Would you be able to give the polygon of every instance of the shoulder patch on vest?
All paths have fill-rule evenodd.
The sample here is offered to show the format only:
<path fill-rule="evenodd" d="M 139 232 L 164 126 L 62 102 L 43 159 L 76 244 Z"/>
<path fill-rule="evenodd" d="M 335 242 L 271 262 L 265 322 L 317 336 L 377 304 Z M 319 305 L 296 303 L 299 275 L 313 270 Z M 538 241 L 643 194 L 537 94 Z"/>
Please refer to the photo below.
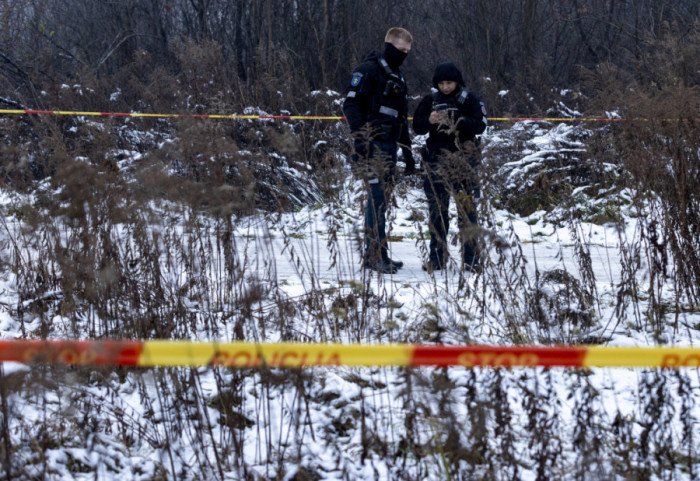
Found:
<path fill-rule="evenodd" d="M 364 75 L 360 72 L 354 72 L 351 81 L 351 86 L 356 87 L 360 82 L 363 76 Z"/>

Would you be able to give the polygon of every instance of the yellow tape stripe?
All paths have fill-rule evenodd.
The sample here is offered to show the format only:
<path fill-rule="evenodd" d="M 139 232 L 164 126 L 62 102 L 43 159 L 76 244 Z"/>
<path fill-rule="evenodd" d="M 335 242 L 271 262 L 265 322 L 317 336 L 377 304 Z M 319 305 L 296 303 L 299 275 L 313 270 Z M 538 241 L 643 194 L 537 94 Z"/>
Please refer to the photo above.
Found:
<path fill-rule="evenodd" d="M 652 348 L 630 347 L 589 347 L 583 361 L 583 367 L 700 367 L 700 348 L 672 348 L 658 347 Z"/>
<path fill-rule="evenodd" d="M 414 347 L 410 345 L 371 345 L 299 344 L 291 343 L 255 344 L 242 342 L 236 343 L 202 343 L 163 341 L 145 341 L 141 355 L 138 362 L 138 366 L 189 366 L 218 365 L 230 367 L 257 367 L 272 366 L 277 367 L 332 366 L 346 365 L 351 366 L 387 366 L 392 365 L 405 366 L 411 363 Z"/>
<path fill-rule="evenodd" d="M 104 115 L 100 112 L 89 112 L 69 111 L 54 111 L 54 114 L 58 115 L 69 116 L 102 116 Z"/>

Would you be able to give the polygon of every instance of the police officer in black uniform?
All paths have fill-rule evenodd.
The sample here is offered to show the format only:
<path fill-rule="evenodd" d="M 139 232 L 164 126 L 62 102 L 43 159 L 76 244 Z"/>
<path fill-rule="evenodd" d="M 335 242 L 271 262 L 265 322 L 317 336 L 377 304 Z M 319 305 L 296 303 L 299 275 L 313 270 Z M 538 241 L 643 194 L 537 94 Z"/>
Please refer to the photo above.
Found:
<path fill-rule="evenodd" d="M 449 228 L 448 210 L 450 197 L 455 199 L 458 215 L 463 269 L 476 273 L 480 268 L 477 215 L 473 199 L 480 196 L 476 169 L 480 159 L 480 154 L 477 135 L 483 133 L 487 126 L 487 117 L 484 104 L 475 93 L 467 90 L 461 73 L 454 63 L 448 62 L 436 66 L 433 78 L 433 85 L 437 91 L 423 97 L 415 112 L 413 122 L 413 130 L 420 135 L 429 134 L 424 152 L 424 167 L 425 171 L 423 184 L 429 207 L 430 252 L 428 261 L 424 264 L 423 269 L 430 272 L 444 268 L 447 260 L 447 239 Z"/>
<path fill-rule="evenodd" d="M 366 182 L 368 189 L 368 198 L 365 215 L 364 240 L 364 267 L 383 273 L 393 274 L 403 266 L 403 262 L 390 259 L 388 255 L 386 233 L 386 221 L 387 199 L 394 181 L 398 145 L 400 145 L 406 166 L 406 175 L 414 171 L 414 161 L 410 148 L 407 120 L 408 110 L 408 94 L 405 81 L 399 69 L 411 48 L 412 36 L 406 29 L 394 27 L 388 30 L 385 39 L 385 47 L 383 52 L 374 51 L 367 55 L 353 73 L 343 106 L 343 110 L 350 128 L 354 142 L 353 171 Z"/>

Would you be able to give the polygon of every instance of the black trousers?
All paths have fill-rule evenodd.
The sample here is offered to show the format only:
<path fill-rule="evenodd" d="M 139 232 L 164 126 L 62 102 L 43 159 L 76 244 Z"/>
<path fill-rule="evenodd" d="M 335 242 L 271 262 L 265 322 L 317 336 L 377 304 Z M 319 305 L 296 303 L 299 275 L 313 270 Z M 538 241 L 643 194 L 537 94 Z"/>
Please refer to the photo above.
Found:
<path fill-rule="evenodd" d="M 448 255 L 448 250 L 447 246 L 449 230 L 449 202 L 452 197 L 455 201 L 458 216 L 459 236 L 461 245 L 462 263 L 468 265 L 476 265 L 479 261 L 479 229 L 474 197 L 476 189 L 468 186 L 469 183 L 445 170 L 439 161 L 425 163 L 425 172 L 423 180 L 423 187 L 427 198 L 429 213 L 430 248 L 429 261 L 435 266 L 444 268 Z"/>
<path fill-rule="evenodd" d="M 385 261 L 389 259 L 388 252 L 386 226 L 386 214 L 388 203 L 388 196 L 393 187 L 395 166 L 397 155 L 397 142 L 390 142 L 372 141 L 370 147 L 370 157 L 375 165 L 370 165 L 365 180 L 368 191 L 368 197 L 365 212 L 365 226 L 364 231 L 365 251 L 364 255 L 366 263 L 373 264 L 381 260 Z"/>

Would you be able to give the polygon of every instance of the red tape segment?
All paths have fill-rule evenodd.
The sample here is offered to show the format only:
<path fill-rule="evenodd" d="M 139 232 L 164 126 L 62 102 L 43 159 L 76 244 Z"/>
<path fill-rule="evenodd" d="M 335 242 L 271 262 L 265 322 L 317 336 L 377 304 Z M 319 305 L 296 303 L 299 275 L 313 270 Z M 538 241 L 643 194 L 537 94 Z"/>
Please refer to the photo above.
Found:
<path fill-rule="evenodd" d="M 25 363 L 57 363 L 79 365 L 112 365 L 137 366 L 142 352 L 144 341 L 91 341 L 69 340 L 44 341 L 38 340 L 16 340 L 10 341 L 2 340 L 0 344 L 0 361 L 13 361 Z"/>
<path fill-rule="evenodd" d="M 433 345 L 415 345 L 411 366 L 426 366 L 431 365 L 444 367 L 451 366 L 480 367 L 509 367 L 522 366 L 526 367 L 547 366 L 583 367 L 586 348 L 578 347 L 543 347 L 521 346 L 511 347 L 489 346 L 455 346 Z"/>
<path fill-rule="evenodd" d="M 148 341 L 28 340 L 1 340 L 0 345 L 0 361 L 12 361 L 24 363 L 56 363 L 78 365 L 117 365 L 146 367 L 159 366 L 217 366 L 237 368 L 296 368 L 320 366 L 395 366 L 418 367 L 424 366 L 501 367 L 656 367 L 671 368 L 700 366 L 700 348 L 686 347 L 614 347 L 592 346 L 474 346 L 393 344 L 389 345 L 274 343 L 258 343 L 236 342 L 229 343 L 152 340 Z"/>

